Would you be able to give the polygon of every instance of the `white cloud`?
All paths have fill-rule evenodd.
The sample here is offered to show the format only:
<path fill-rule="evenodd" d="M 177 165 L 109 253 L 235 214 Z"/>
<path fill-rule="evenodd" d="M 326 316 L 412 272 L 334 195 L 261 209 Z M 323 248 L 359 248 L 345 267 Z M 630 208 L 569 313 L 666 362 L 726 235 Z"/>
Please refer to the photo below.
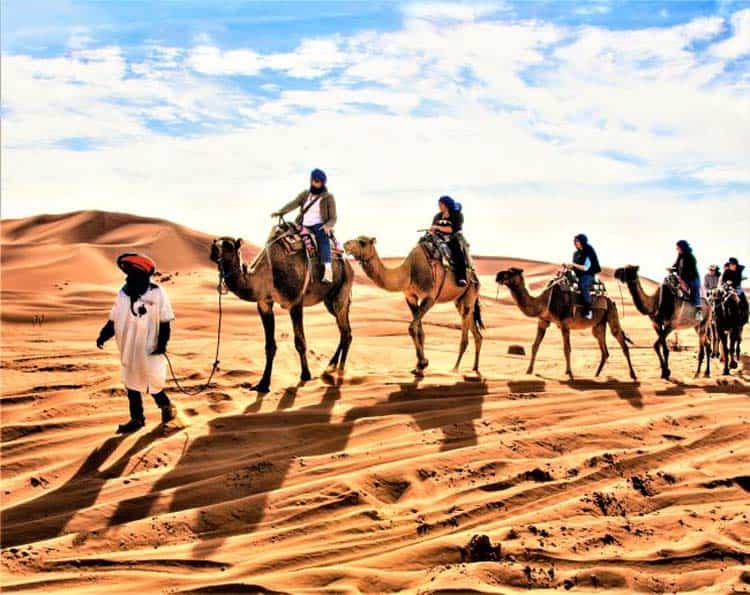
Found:
<path fill-rule="evenodd" d="M 405 5 L 402 9 L 404 15 L 411 18 L 441 21 L 475 21 L 498 12 L 508 10 L 505 4 L 496 2 L 474 3 L 444 2 L 413 2 Z"/>
<path fill-rule="evenodd" d="M 255 75 L 262 69 L 262 63 L 258 54 L 250 50 L 235 50 L 223 51 L 213 46 L 197 46 L 191 51 L 186 64 L 196 71 L 203 74 L 214 75 Z"/>
<path fill-rule="evenodd" d="M 727 39 L 711 46 L 710 50 L 715 56 L 726 59 L 736 59 L 745 55 L 750 54 L 750 9 L 746 9 L 737 12 L 732 15 L 731 20 L 733 35 Z"/>

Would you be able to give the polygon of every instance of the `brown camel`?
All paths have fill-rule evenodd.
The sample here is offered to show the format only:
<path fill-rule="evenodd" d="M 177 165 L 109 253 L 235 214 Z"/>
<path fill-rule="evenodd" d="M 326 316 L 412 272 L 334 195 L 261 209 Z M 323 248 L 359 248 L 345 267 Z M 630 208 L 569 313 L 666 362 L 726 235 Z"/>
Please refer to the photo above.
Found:
<path fill-rule="evenodd" d="M 651 295 L 647 294 L 641 284 L 638 274 L 639 267 L 632 265 L 616 269 L 614 278 L 626 284 L 632 296 L 635 307 L 650 318 L 657 335 L 657 339 L 653 346 L 658 356 L 661 368 L 661 377 L 667 379 L 672 375 L 668 365 L 669 351 L 666 340 L 671 331 L 694 327 L 699 337 L 698 365 L 695 376 L 699 375 L 705 353 L 707 355 L 705 376 L 710 377 L 710 358 L 711 350 L 708 331 L 711 325 L 711 310 L 707 302 L 703 299 L 701 308 L 703 316 L 701 321 L 696 320 L 696 308 L 692 303 L 677 299 L 671 290 L 662 285 Z"/>
<path fill-rule="evenodd" d="M 526 316 L 538 318 L 537 334 L 532 347 L 531 359 L 526 374 L 532 374 L 538 350 L 548 327 L 553 322 L 560 328 L 563 339 L 566 364 L 566 374 L 572 379 L 571 360 L 570 330 L 590 328 L 599 345 L 601 357 L 595 376 L 599 375 L 609 356 L 606 341 L 606 327 L 608 323 L 612 333 L 620 344 L 628 364 L 631 379 L 636 380 L 636 375 L 632 366 L 627 343 L 629 340 L 620 325 L 617 309 L 613 301 L 606 297 L 595 298 L 592 319 L 586 319 L 572 308 L 570 293 L 561 289 L 558 285 L 548 286 L 539 296 L 531 296 L 526 287 L 522 269 L 512 268 L 497 273 L 496 280 L 498 284 L 506 285 L 519 308 Z"/>
<path fill-rule="evenodd" d="M 299 354 L 301 366 L 301 382 L 311 378 L 306 355 L 306 343 L 303 324 L 303 308 L 323 302 L 330 313 L 335 316 L 340 335 L 338 347 L 330 361 L 326 373 L 343 372 L 352 337 L 349 319 L 349 312 L 354 274 L 351 265 L 345 260 L 334 258 L 332 283 L 321 283 L 321 266 L 317 260 L 309 260 L 304 250 L 288 254 L 280 241 L 274 241 L 275 232 L 264 250 L 249 269 L 242 262 L 240 251 L 241 240 L 225 237 L 214 240 L 211 246 L 211 260 L 216 262 L 227 288 L 243 300 L 255 302 L 264 327 L 266 363 L 261 380 L 253 389 L 259 392 L 268 392 L 276 348 L 275 333 L 274 303 L 278 303 L 290 313 L 295 335 L 295 347 Z"/>
<path fill-rule="evenodd" d="M 344 244 L 345 251 L 357 259 L 364 271 L 379 287 L 392 292 L 403 292 L 413 317 L 409 327 L 409 332 L 416 349 L 417 363 L 412 372 L 415 376 L 422 376 L 429 363 L 424 354 L 425 335 L 422 325 L 422 320 L 429 310 L 437 303 L 454 302 L 462 321 L 462 331 L 458 356 L 453 371 L 458 370 L 463 355 L 468 345 L 468 334 L 471 330 L 475 344 L 475 357 L 473 370 L 479 374 L 479 360 L 482 342 L 481 330 L 483 326 L 479 301 L 479 282 L 473 279 L 466 287 L 457 286 L 454 274 L 445 269 L 442 263 L 430 260 L 421 246 L 414 247 L 404 261 L 396 268 L 387 268 L 379 256 L 375 247 L 376 238 L 361 236 Z"/>

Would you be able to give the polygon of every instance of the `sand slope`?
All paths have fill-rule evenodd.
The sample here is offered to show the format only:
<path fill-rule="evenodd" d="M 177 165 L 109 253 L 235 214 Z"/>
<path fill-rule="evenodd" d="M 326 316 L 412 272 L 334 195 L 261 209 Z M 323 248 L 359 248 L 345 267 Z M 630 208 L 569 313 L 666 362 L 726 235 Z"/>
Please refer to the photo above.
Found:
<path fill-rule="evenodd" d="M 630 383 L 619 346 L 608 336 L 611 357 L 600 379 L 591 378 L 598 354 L 594 340 L 584 332 L 573 334 L 575 381 L 565 381 L 559 332 L 551 328 L 540 351 L 536 376 L 524 376 L 527 357 L 506 355 L 509 344 L 530 345 L 536 325 L 517 311 L 504 288 L 495 300 L 494 271 L 511 265 L 524 267 L 533 292 L 550 276 L 553 265 L 508 259 L 480 259 L 486 331 L 480 378 L 449 373 L 458 343 L 458 319 L 451 305 L 438 306 L 427 318 L 428 376 L 416 385 L 408 373 L 414 361 L 403 298 L 362 282 L 355 286 L 352 320 L 355 335 L 346 376 L 298 384 L 299 366 L 286 313 L 277 311 L 277 355 L 272 392 L 261 397 L 249 390 L 263 367 L 262 329 L 253 305 L 227 295 L 220 369 L 214 387 L 194 398 L 170 391 L 188 427 L 165 437 L 157 425 L 157 409 L 146 401 L 147 428 L 131 437 L 113 436 L 114 427 L 126 418 L 127 402 L 120 385 L 114 343 L 99 352 L 93 342 L 122 280 L 112 264 L 117 253 L 132 248 L 150 252 L 158 261 L 177 315 L 170 351 L 181 378 L 188 387 L 200 384 L 210 371 L 215 327 L 215 272 L 207 258 L 209 236 L 166 222 L 105 213 L 89 212 L 2 222 L 2 482 L 2 591 L 68 591 L 77 593 L 176 592 L 463 592 L 508 593 L 548 588 L 578 592 L 749 592 L 750 510 L 750 359 L 731 377 L 693 380 L 695 336 L 681 332 L 679 341 L 691 350 L 673 353 L 674 381 L 659 380 L 651 328 L 625 297 L 624 327 L 636 343 L 632 353 L 639 381 Z M 337 341 L 333 320 L 320 306 L 305 311 L 311 367 L 321 373 Z M 487 534 L 500 548 L 498 561 L 472 562 L 464 549 L 474 534 Z M 463 365 L 468 373 L 473 355 L 470 348 Z M 610 280 L 610 293 L 620 301 L 617 285 Z"/>

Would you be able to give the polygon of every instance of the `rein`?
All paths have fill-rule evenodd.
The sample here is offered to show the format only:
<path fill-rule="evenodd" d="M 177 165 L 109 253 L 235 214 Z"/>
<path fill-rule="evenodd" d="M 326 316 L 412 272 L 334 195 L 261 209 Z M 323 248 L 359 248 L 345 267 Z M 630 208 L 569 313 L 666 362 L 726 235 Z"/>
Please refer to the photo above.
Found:
<path fill-rule="evenodd" d="M 163 354 L 167 361 L 172 379 L 180 392 L 189 396 L 194 396 L 199 394 L 206 390 L 209 386 L 215 373 L 219 366 L 219 355 L 221 334 L 222 316 L 222 296 L 226 294 L 229 290 L 226 284 L 227 275 L 224 270 L 223 260 L 221 258 L 218 263 L 219 277 L 217 285 L 218 301 L 218 310 L 217 333 L 216 347 L 214 360 L 211 372 L 205 384 L 200 387 L 196 390 L 188 390 L 182 387 L 175 373 L 170 359 L 167 353 Z"/>

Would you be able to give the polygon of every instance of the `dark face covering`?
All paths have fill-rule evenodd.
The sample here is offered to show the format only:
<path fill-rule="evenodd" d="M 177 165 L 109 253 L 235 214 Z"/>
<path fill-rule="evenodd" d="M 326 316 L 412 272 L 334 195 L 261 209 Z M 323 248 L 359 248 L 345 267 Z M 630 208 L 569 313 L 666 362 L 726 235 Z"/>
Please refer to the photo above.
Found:
<path fill-rule="evenodd" d="M 326 191 L 326 189 L 325 185 L 319 186 L 321 187 L 316 187 L 311 184 L 310 187 L 310 193 L 314 195 L 318 195 Z"/>
<path fill-rule="evenodd" d="M 135 315 L 137 315 L 133 308 L 136 301 L 148 290 L 150 283 L 150 277 L 145 272 L 134 270 L 127 275 L 125 285 L 123 289 L 124 293 L 130 297 L 131 305 L 131 312 Z"/>

